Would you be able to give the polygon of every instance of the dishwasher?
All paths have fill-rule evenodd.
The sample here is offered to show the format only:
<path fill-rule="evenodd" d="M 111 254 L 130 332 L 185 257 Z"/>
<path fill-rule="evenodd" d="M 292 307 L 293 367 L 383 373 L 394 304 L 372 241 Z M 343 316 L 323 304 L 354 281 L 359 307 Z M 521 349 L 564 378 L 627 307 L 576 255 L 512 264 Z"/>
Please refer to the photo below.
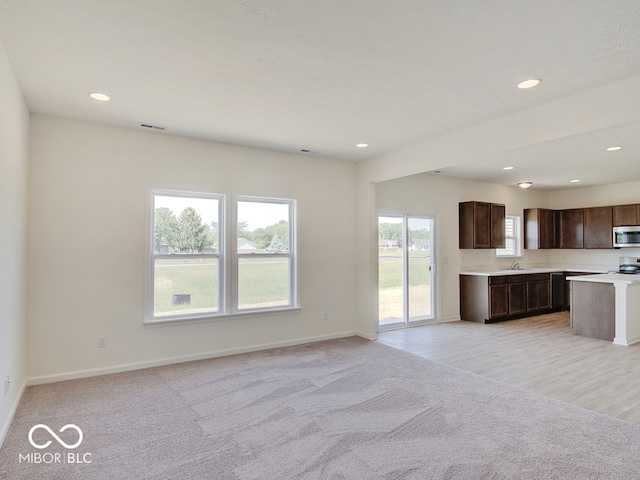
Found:
<path fill-rule="evenodd" d="M 565 299 L 565 285 L 566 273 L 562 272 L 554 272 L 550 274 L 551 286 L 551 308 L 564 309 L 566 304 Z"/>

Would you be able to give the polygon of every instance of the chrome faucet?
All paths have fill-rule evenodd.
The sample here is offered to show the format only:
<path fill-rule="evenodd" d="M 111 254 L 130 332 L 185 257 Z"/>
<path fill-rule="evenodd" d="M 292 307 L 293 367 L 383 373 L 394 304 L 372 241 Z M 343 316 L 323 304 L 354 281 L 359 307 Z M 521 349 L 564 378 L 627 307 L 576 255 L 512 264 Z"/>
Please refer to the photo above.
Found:
<path fill-rule="evenodd" d="M 513 261 L 510 267 L 510 270 L 516 270 L 520 268 L 520 262 L 518 261 Z"/>

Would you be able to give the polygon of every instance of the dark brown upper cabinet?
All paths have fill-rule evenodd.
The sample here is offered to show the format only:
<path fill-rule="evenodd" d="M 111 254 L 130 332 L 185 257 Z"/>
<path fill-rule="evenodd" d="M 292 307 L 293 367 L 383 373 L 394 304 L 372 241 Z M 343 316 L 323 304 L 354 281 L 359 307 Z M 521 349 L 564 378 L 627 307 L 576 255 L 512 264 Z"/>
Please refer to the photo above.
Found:
<path fill-rule="evenodd" d="M 525 249 L 546 249 L 557 248 L 558 244 L 557 239 L 557 228 L 558 216 L 556 210 L 534 208 L 534 209 L 524 209 L 524 229 L 525 233 L 524 246 Z"/>
<path fill-rule="evenodd" d="M 541 249 L 550 248 L 573 249 L 579 248 L 592 249 L 609 249 L 613 248 L 612 228 L 618 226 L 633 226 L 640 225 L 640 204 L 630 204 L 598 207 L 557 210 L 534 208 L 524 210 L 524 241 L 525 249 Z"/>
<path fill-rule="evenodd" d="M 495 204 L 491 203 L 491 233 L 490 248 L 505 248 L 506 246 L 505 228 L 506 214 L 506 207 L 502 204 Z"/>
<path fill-rule="evenodd" d="M 459 249 L 478 249 L 501 248 L 505 248 L 505 236 L 504 232 L 505 224 L 505 205 L 471 201 L 459 203 Z"/>
<path fill-rule="evenodd" d="M 600 249 L 613 248 L 612 232 L 613 222 L 613 207 L 597 207 L 593 208 L 584 208 L 584 248 L 590 249 Z"/>
<path fill-rule="evenodd" d="M 613 226 L 635 226 L 640 225 L 640 205 L 636 204 L 630 205 L 623 205 L 613 206 Z"/>
<path fill-rule="evenodd" d="M 580 208 L 578 209 L 570 209 L 558 211 L 559 217 L 559 248 L 564 249 L 579 249 L 584 248 L 584 209 Z"/>

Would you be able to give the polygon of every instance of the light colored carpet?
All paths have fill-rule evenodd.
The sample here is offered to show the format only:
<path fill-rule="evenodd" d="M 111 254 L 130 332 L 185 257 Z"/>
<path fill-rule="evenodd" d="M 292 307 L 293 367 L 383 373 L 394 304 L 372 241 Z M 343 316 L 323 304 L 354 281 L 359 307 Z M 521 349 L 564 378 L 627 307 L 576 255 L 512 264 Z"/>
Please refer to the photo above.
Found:
<path fill-rule="evenodd" d="M 304 479 L 637 479 L 640 475 L 640 425 L 630 424 L 359 338 L 352 338 L 27 388 L 0 455 L 0 478 L 5 479 Z M 32 436 L 38 446 L 52 439 L 50 447 L 38 450 L 28 442 L 29 431 L 35 424 L 46 424 L 69 445 L 79 438 L 73 430 L 57 433 L 65 424 L 75 424 L 83 430 L 84 442 L 74 450 L 67 450 L 42 428 Z M 65 458 L 70 451 L 92 463 L 30 463 L 19 458 L 34 452 Z"/>

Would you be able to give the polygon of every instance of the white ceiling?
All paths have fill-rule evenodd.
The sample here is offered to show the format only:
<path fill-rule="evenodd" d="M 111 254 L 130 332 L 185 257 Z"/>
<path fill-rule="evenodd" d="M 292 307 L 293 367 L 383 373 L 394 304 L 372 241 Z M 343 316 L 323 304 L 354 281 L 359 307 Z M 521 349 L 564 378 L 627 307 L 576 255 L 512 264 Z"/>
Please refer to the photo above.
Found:
<path fill-rule="evenodd" d="M 165 133 L 291 152 L 309 149 L 312 155 L 356 161 L 374 157 L 441 135 L 502 117 L 640 74 L 640 3 L 636 0 L 571 0 L 534 2 L 519 0 L 326 0 L 319 2 L 284 0 L 0 0 L 0 35 L 32 112 L 137 128 L 143 123 L 166 127 Z M 538 188 L 566 188 L 570 179 L 581 178 L 580 186 L 640 180 L 640 107 L 637 122 L 485 158 L 471 166 L 442 165 L 443 174 L 509 184 L 527 178 Z M 514 85 L 527 78 L 543 78 L 542 85 L 525 92 Z M 98 104 L 87 96 L 94 91 L 106 92 L 113 100 Z M 625 149 L 614 154 L 603 151 L 608 145 L 623 144 Z M 360 141 L 371 144 L 366 150 L 354 147 Z M 509 173 L 501 170 L 506 164 L 517 168 Z"/>

